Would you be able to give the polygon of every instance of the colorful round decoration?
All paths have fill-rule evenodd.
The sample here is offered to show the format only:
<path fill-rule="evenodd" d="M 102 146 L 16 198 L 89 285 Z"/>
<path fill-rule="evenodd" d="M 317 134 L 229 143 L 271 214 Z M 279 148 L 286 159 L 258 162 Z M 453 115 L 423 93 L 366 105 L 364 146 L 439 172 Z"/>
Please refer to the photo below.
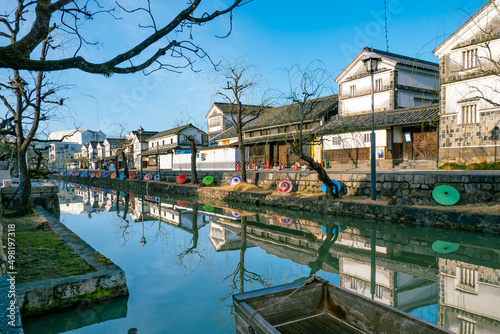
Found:
<path fill-rule="evenodd" d="M 238 219 L 242 217 L 242 216 L 237 213 L 233 211 L 230 211 L 230 213 L 233 217 Z"/>
<path fill-rule="evenodd" d="M 133 174 L 135 173 L 130 172 L 129 175 L 129 179 L 133 179 L 135 175 Z"/>
<path fill-rule="evenodd" d="M 209 205 L 204 205 L 203 208 L 204 210 L 209 212 L 213 212 L 215 209 L 213 206 Z"/>
<path fill-rule="evenodd" d="M 187 202 L 183 201 L 177 200 L 177 202 L 176 202 L 178 206 L 182 207 L 186 207 L 187 206 Z"/>
<path fill-rule="evenodd" d="M 337 187 L 340 193 L 341 186 L 340 182 L 334 179 L 331 179 L 331 181 L 335 184 L 336 184 Z M 327 186 L 323 183 L 321 188 L 323 193 L 327 194 L 326 193 Z M 333 190 L 333 193 L 335 193 L 335 187 Z"/>
<path fill-rule="evenodd" d="M 114 178 L 112 179 L 116 178 L 116 173 L 112 173 L 111 176 L 111 178 Z"/>
<path fill-rule="evenodd" d="M 101 176 L 100 172 L 99 174 L 98 172 L 95 176 L 97 177 L 95 178 L 100 178 Z"/>
<path fill-rule="evenodd" d="M 85 177 L 89 178 L 87 177 L 89 177 L 89 173 L 85 173 Z"/>
<path fill-rule="evenodd" d="M 75 176 L 79 177 L 77 176 L 79 176 L 81 175 L 77 172 L 76 171 Z"/>
<path fill-rule="evenodd" d="M 202 183 L 206 185 L 208 185 L 212 184 L 214 180 L 213 176 L 208 176 L 210 175 L 206 176 L 202 179 Z"/>
<path fill-rule="evenodd" d="M 453 252 L 459 249 L 459 244 L 437 240 L 432 245 L 432 249 L 436 252 L 440 253 L 444 253 L 444 254 Z"/>
<path fill-rule="evenodd" d="M 325 226 L 322 226 L 322 230 L 326 235 L 327 233 L 327 231 Z M 338 232 L 341 232 L 341 228 L 342 227 L 338 226 Z M 336 228 L 333 229 L 333 234 L 336 234 Z"/>
<path fill-rule="evenodd" d="M 124 173 L 120 173 L 119 177 L 120 179 L 124 179 L 125 178 L 125 174 Z"/>
<path fill-rule="evenodd" d="M 147 200 L 151 200 L 154 198 L 151 196 L 147 195 L 143 197 Z"/>
<path fill-rule="evenodd" d="M 148 181 L 151 180 L 152 176 L 152 175 L 148 173 L 149 174 L 144 175 L 144 180 Z"/>
<path fill-rule="evenodd" d="M 242 180 L 240 176 L 234 176 L 230 179 L 229 184 L 232 186 L 236 185 L 240 183 L 241 183 Z"/>
<path fill-rule="evenodd" d="M 109 175 L 110 174 L 106 172 L 103 174 L 103 178 L 107 178 Z"/>
<path fill-rule="evenodd" d="M 186 175 L 182 174 L 181 173 L 178 177 L 177 175 L 176 182 L 180 184 L 181 184 L 185 182 L 187 178 Z"/>
<path fill-rule="evenodd" d="M 90 177 L 91 175 L 91 178 L 95 178 L 96 174 L 95 173 L 91 173 Z"/>
<path fill-rule="evenodd" d="M 452 205 L 456 204 L 459 200 L 460 199 L 460 195 L 458 191 L 454 188 L 450 186 L 445 185 L 441 185 L 437 187 L 432 191 L 432 196 L 437 203 L 444 205 Z"/>
<path fill-rule="evenodd" d="M 102 190 L 106 193 L 110 192 L 109 191 L 109 189 L 106 189 L 106 188 Z"/>
<path fill-rule="evenodd" d="M 156 174 L 155 173 L 154 180 L 159 181 L 160 179 L 160 174 L 158 174 L 160 173 Z"/>
<path fill-rule="evenodd" d="M 291 181 L 285 179 L 278 182 L 277 186 L 277 190 L 282 193 L 287 193 L 291 191 L 293 187 L 293 185 Z"/>
<path fill-rule="evenodd" d="M 84 177 L 85 175 L 86 174 L 82 173 L 81 172 L 80 177 Z"/>
<path fill-rule="evenodd" d="M 122 191 L 120 191 L 120 195 L 125 196 L 127 195 Z"/>
<path fill-rule="evenodd" d="M 280 216 L 278 216 L 277 219 L 280 224 L 284 225 L 288 225 L 292 223 L 293 221 L 294 220 L 288 217 Z"/>

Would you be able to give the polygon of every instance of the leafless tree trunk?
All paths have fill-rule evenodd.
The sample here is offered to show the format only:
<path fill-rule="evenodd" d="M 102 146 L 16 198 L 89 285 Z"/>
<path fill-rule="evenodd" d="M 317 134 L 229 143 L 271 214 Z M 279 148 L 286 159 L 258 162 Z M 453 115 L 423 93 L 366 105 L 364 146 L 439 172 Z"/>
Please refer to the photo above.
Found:
<path fill-rule="evenodd" d="M 326 185 L 326 199 L 339 198 L 339 191 L 320 163 L 315 162 L 313 158 L 304 152 L 304 144 L 315 139 L 309 135 L 305 136 L 303 132 L 304 122 L 308 116 L 314 112 L 318 106 L 319 102 L 318 98 L 322 95 L 324 91 L 330 88 L 329 83 L 331 76 L 323 67 L 321 63 L 319 67 L 314 68 L 316 62 L 312 62 L 304 70 L 297 65 L 287 71 L 289 79 L 290 90 L 286 95 L 286 99 L 299 105 L 299 113 L 300 121 L 298 127 L 298 132 L 295 137 L 292 147 L 292 151 L 301 159 L 307 162 L 310 167 L 317 173 L 317 178 Z M 319 134 L 314 134 L 315 138 Z"/>
<path fill-rule="evenodd" d="M 265 95 L 259 105 L 255 105 L 243 104 L 243 99 L 250 98 L 252 90 L 258 87 L 261 77 L 252 72 L 252 68 L 240 59 L 227 62 L 222 67 L 222 71 L 224 79 L 221 90 L 217 90 L 217 95 L 221 97 L 230 106 L 227 112 L 229 116 L 227 119 L 235 129 L 238 139 L 238 146 L 240 154 L 240 166 L 242 182 L 247 182 L 246 157 L 246 150 L 244 144 L 244 128 L 247 123 L 261 115 L 265 110 L 269 108 L 269 104 Z"/>

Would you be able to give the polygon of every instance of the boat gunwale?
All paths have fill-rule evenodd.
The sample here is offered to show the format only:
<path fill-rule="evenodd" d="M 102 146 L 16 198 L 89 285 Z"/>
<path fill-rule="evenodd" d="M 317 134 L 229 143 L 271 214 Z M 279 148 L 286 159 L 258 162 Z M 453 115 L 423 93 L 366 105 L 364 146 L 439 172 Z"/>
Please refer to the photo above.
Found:
<path fill-rule="evenodd" d="M 302 282 L 295 282 L 251 291 L 233 295 L 233 301 L 240 303 L 244 303 L 252 310 L 250 313 L 255 313 L 254 317 L 258 315 L 268 324 L 273 328 L 276 328 L 272 325 L 255 310 L 250 305 L 251 301 L 264 296 L 288 291 L 292 292 L 302 286 L 306 286 L 321 285 L 332 288 L 333 290 L 337 290 L 358 297 L 363 302 L 376 305 L 394 313 L 397 315 L 405 318 L 420 324 L 424 327 L 429 327 L 443 333 L 454 334 L 453 332 L 445 328 L 436 325 L 393 307 L 371 299 L 342 287 L 331 283 L 327 281 L 315 281 L 307 285 Z M 329 303 L 326 299 L 324 302 Z"/>

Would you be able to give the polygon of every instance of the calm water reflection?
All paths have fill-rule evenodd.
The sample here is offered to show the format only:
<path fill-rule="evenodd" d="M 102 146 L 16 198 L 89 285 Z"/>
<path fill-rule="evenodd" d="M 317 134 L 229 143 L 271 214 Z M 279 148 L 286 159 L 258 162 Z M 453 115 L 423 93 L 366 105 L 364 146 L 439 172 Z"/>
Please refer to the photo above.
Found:
<path fill-rule="evenodd" d="M 128 328 L 135 327 L 142 333 L 234 333 L 231 294 L 301 280 L 315 274 L 355 292 L 404 311 L 457 333 L 500 333 L 500 242 L 498 237 L 399 225 L 295 212 L 246 207 L 219 208 L 185 199 L 173 199 L 127 194 L 122 192 L 61 183 L 61 221 L 94 248 L 115 262 L 126 272 L 130 297 L 35 318 L 23 319 L 26 333 L 127 333 Z"/>

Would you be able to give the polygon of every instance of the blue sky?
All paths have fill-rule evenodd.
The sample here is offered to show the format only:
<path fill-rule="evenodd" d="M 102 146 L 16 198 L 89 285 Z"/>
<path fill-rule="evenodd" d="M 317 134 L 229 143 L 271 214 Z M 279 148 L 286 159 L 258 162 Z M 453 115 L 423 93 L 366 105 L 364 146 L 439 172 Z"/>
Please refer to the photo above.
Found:
<path fill-rule="evenodd" d="M 242 57 L 264 77 L 260 89 L 270 88 L 284 91 L 287 87 L 287 77 L 282 69 L 298 64 L 304 67 L 315 59 L 321 60 L 332 75 L 336 76 L 365 45 L 386 51 L 386 42 L 384 24 L 384 0 L 371 1 L 361 0 L 344 2 L 319 0 L 255 0 L 236 10 L 233 19 L 233 32 L 228 38 L 218 39 L 213 35 L 224 35 L 230 25 L 226 16 L 193 31 L 194 42 L 199 43 L 210 55 L 214 61 Z M 119 136 L 120 124 L 127 133 L 141 126 L 146 130 L 163 130 L 188 122 L 199 125 L 206 130 L 205 116 L 213 102 L 221 100 L 214 95 L 218 85 L 214 78 L 213 69 L 206 60 L 200 59 L 195 64 L 196 73 L 188 69 L 179 74 L 165 71 L 145 76 L 141 73 L 126 75 L 115 75 L 110 78 L 88 74 L 73 70 L 56 74 L 58 82 L 68 86 L 64 93 L 67 100 L 60 119 L 50 121 L 44 132 L 64 130 L 78 127 L 104 131 L 110 137 Z M 485 4 L 487 0 L 448 0 L 442 1 L 420 0 L 387 0 L 388 10 L 388 39 L 390 52 L 437 62 L 431 51 L 462 24 L 471 15 Z M 105 20 L 94 20 L 85 33 L 101 42 L 98 49 L 88 47 L 83 50 L 92 60 L 101 61 L 108 58 L 113 52 L 124 50 L 141 37 L 141 29 L 121 21 L 115 21 L 111 27 Z M 167 0 L 154 4 L 159 21 L 166 20 L 176 12 L 174 3 L 186 4 L 178 0 Z M 213 0 L 211 6 L 226 4 L 229 0 Z"/>

